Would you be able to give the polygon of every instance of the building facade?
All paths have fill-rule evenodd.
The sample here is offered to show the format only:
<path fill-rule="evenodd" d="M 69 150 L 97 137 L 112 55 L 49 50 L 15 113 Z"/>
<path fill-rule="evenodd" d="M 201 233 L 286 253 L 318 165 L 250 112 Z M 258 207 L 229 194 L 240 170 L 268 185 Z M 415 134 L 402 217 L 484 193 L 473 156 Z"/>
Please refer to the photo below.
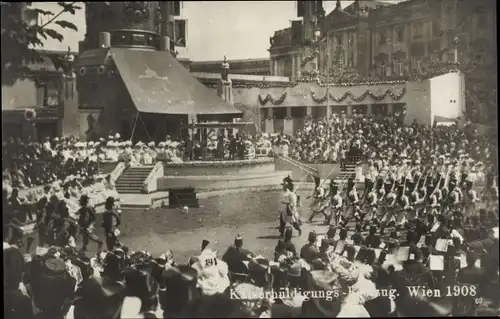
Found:
<path fill-rule="evenodd" d="M 341 8 L 341 2 L 337 1 L 335 9 L 327 15 L 323 13 L 321 1 L 297 1 L 297 14 L 302 20 L 292 21 L 292 26 L 286 29 L 277 31 L 271 39 L 270 56 L 270 74 L 276 76 L 288 76 L 293 80 L 311 76 L 311 71 L 326 74 L 331 77 L 330 81 L 343 82 L 346 73 L 357 74 L 358 81 L 375 80 L 401 80 L 418 77 L 428 77 L 428 73 L 444 67 L 448 64 L 459 64 L 458 68 L 465 74 L 468 110 L 476 111 L 484 99 L 495 100 L 491 97 L 484 96 L 494 88 L 489 88 L 495 79 L 484 80 L 485 70 L 495 68 L 496 43 L 496 2 L 492 0 L 477 1 L 459 0 L 410 0 L 392 4 L 381 1 L 356 1 L 345 8 Z M 494 101 L 490 101 L 490 108 L 496 109 Z M 483 116 L 492 116 L 487 112 Z"/>

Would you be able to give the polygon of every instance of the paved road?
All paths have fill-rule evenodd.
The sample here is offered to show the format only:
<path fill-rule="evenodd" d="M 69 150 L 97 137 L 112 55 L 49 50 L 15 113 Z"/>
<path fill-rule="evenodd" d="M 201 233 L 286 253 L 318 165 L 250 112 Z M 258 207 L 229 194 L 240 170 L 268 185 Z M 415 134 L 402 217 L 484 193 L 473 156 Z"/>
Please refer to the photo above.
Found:
<path fill-rule="evenodd" d="M 235 236 L 239 234 L 244 237 L 244 244 L 247 249 L 271 258 L 278 239 L 277 221 L 277 212 L 281 206 L 281 191 L 248 191 L 242 190 L 241 192 L 224 194 L 200 199 L 200 208 L 190 209 L 188 214 L 182 214 L 179 209 L 160 208 L 147 211 L 123 211 L 122 216 L 122 223 L 120 240 L 132 250 L 148 250 L 154 255 L 159 255 L 168 249 L 172 250 L 179 261 L 184 261 L 194 254 L 199 252 L 202 239 L 208 239 L 213 245 L 213 249 L 217 249 L 222 254 L 228 246 L 232 244 Z M 309 231 L 314 230 L 319 234 L 325 233 L 328 227 L 321 224 L 322 217 L 318 217 L 317 224 L 303 224 L 303 233 L 301 238 L 295 230 L 294 244 L 299 248 L 306 242 Z M 302 206 L 299 210 L 303 220 L 307 219 L 309 212 L 308 206 L 311 200 L 305 199 L 312 191 L 304 190 L 299 192 L 302 198 Z M 89 247 L 89 254 L 95 253 L 97 247 L 93 243 Z M 102 232 L 99 228 L 97 234 L 102 238 Z M 101 225 L 99 215 L 97 225 Z M 76 243 L 80 246 L 79 238 Z"/>

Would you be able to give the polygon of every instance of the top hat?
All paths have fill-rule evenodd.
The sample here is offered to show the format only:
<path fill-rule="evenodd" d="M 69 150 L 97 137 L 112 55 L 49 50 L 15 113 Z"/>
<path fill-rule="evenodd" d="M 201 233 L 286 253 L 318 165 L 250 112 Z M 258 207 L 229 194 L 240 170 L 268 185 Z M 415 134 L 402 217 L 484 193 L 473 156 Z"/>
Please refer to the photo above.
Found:
<path fill-rule="evenodd" d="M 65 264 L 63 260 L 50 256 L 46 256 L 36 261 L 36 264 L 30 272 L 31 276 L 30 281 L 35 305 L 44 312 L 48 312 L 57 311 L 55 312 L 66 311 L 69 309 L 69 305 L 65 306 L 68 300 L 74 291 L 76 284 L 76 280 L 67 272 Z M 48 294 L 46 290 L 49 286 L 50 288 L 51 294 Z"/>
<path fill-rule="evenodd" d="M 106 277 L 92 277 L 82 283 L 81 287 L 76 292 L 77 299 L 74 303 L 74 318 L 119 318 L 120 310 L 126 295 L 125 292 L 125 286 L 122 284 Z"/>

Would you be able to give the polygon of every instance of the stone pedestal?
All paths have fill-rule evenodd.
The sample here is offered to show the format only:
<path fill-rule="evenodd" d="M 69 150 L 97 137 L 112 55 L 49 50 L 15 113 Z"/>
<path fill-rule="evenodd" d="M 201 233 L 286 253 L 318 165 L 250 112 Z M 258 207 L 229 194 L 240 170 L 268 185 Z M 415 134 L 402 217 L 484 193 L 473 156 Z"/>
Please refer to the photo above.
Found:
<path fill-rule="evenodd" d="M 232 81 L 229 79 L 226 81 L 219 79 L 218 84 L 218 88 L 217 93 L 218 91 L 218 96 L 230 103 L 233 103 L 232 86 Z"/>
<path fill-rule="evenodd" d="M 61 84 L 62 82 L 61 95 L 62 118 L 61 123 L 61 136 L 77 136 L 82 139 L 85 139 L 85 136 L 81 136 L 79 117 L 78 100 L 77 90 L 76 83 L 76 74 L 63 74 Z"/>
<path fill-rule="evenodd" d="M 265 120 L 265 132 L 268 133 L 274 133 L 274 123 L 273 114 L 273 110 L 272 108 L 268 108 L 268 115 Z"/>

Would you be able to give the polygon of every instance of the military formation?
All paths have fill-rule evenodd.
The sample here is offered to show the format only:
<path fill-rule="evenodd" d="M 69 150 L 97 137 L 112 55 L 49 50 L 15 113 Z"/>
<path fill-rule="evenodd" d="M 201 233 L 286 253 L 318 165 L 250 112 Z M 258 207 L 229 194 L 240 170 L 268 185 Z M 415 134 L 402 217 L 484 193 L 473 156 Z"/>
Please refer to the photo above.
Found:
<path fill-rule="evenodd" d="M 325 215 L 325 224 L 346 225 L 349 221 L 377 223 L 381 225 L 402 225 L 408 221 L 430 214 L 434 215 L 439 214 L 447 216 L 453 215 L 468 218 L 477 214 L 479 208 L 494 209 L 498 206 L 498 176 L 494 175 L 493 168 L 486 170 L 481 163 L 474 165 L 465 161 L 452 163 L 443 158 L 427 167 L 417 162 L 411 165 L 411 161 L 402 163 L 379 171 L 373 162 L 369 161 L 367 174 L 364 179 L 364 189 L 361 194 L 356 188 L 357 186 L 352 177 L 339 185 L 333 179 L 326 190 L 320 183 L 319 177 L 315 179 L 316 185 L 313 195 L 314 199 L 310 207 L 312 211 L 309 221 L 317 214 Z M 482 183 L 480 195 L 475 186 L 477 182 Z M 480 197 L 483 199 L 479 205 Z"/>

